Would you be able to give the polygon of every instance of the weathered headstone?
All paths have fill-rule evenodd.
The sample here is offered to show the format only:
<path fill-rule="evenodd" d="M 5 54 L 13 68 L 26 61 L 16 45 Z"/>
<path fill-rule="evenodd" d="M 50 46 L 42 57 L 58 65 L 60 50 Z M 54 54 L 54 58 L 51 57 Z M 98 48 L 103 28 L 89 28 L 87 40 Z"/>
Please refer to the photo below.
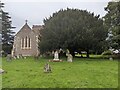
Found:
<path fill-rule="evenodd" d="M 7 61 L 11 61 L 12 59 L 11 54 L 8 54 L 7 57 Z"/>
<path fill-rule="evenodd" d="M 21 56 L 17 55 L 17 59 L 21 58 L 19 57 Z"/>
<path fill-rule="evenodd" d="M 22 54 L 19 54 L 19 58 L 23 58 Z"/>
<path fill-rule="evenodd" d="M 4 70 L 2 69 L 0 69 L 0 74 L 4 73 Z"/>
<path fill-rule="evenodd" d="M 74 57 L 70 54 L 67 54 L 67 60 L 68 62 L 72 62 L 73 58 Z"/>
<path fill-rule="evenodd" d="M 48 73 L 52 71 L 50 66 L 47 62 L 44 67 L 44 72 L 47 72 Z"/>
<path fill-rule="evenodd" d="M 17 56 L 14 56 L 11 58 L 16 59 L 17 59 Z"/>
<path fill-rule="evenodd" d="M 15 55 L 15 48 L 13 44 L 13 48 L 11 52 L 11 56 L 14 57 Z"/>
<path fill-rule="evenodd" d="M 114 59 L 111 57 L 108 59 L 112 61 Z"/>
<path fill-rule="evenodd" d="M 68 62 L 72 62 L 73 58 L 73 56 L 71 55 L 69 50 L 67 49 L 66 53 L 67 59 Z"/>

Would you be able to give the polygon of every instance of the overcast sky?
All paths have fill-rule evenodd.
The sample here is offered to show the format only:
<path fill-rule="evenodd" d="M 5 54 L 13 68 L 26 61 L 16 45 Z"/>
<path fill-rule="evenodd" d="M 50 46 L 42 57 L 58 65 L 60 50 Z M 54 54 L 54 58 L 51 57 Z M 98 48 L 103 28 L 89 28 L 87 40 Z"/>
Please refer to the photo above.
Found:
<path fill-rule="evenodd" d="M 41 25 L 43 24 L 43 20 L 45 17 L 49 17 L 53 13 L 60 10 L 61 9 L 66 9 L 67 7 L 70 8 L 75 8 L 85 10 L 89 10 L 87 11 L 94 12 L 97 16 L 99 13 L 102 18 L 104 16 L 106 12 L 104 11 L 104 7 L 106 7 L 108 3 L 108 1 L 111 1 L 109 0 L 3 0 L 1 1 L 5 3 L 5 7 L 4 10 L 8 12 L 9 12 L 10 15 L 12 19 L 12 25 L 16 27 L 15 32 L 18 32 L 23 25 L 24 25 L 26 19 L 27 21 L 28 19 L 28 24 L 29 24 L 31 28 L 33 24 L 34 25 Z"/>

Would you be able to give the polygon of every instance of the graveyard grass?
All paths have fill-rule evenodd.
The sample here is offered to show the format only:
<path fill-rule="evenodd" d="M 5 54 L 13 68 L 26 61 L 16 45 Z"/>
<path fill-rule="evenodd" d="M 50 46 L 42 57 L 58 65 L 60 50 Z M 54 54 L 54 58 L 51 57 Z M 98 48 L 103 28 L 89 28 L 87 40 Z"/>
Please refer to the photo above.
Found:
<path fill-rule="evenodd" d="M 107 59 L 88 59 L 74 58 L 73 62 L 71 63 L 66 61 L 66 58 L 63 58 L 64 61 L 62 62 L 49 62 L 52 68 L 52 73 L 44 73 L 43 68 L 46 62 L 48 62 L 49 58 L 41 58 L 38 60 L 34 60 L 34 58 L 30 57 L 28 57 L 25 59 L 14 60 L 10 62 L 7 62 L 5 58 L 2 59 L 2 67 L 6 72 L 2 74 L 2 88 L 117 88 L 118 86 L 118 61 L 116 60 L 111 61 Z"/>

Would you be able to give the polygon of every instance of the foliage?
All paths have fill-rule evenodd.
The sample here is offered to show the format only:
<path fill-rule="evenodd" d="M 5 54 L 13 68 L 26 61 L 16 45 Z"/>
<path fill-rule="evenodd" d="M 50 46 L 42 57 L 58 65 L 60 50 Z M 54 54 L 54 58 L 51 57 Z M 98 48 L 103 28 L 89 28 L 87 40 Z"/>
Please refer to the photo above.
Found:
<path fill-rule="evenodd" d="M 106 8 L 105 7 L 105 11 L 107 11 L 107 13 L 104 18 L 105 19 L 105 23 L 106 27 L 108 30 L 108 32 L 112 35 L 110 36 L 112 37 L 108 38 L 109 44 L 109 46 L 114 47 L 112 48 L 120 49 L 120 1 L 116 2 L 109 2 Z"/>
<path fill-rule="evenodd" d="M 8 12 L 4 12 L 1 8 L 1 12 L 2 16 L 1 14 L 2 22 L 2 33 L 1 31 L 2 37 L 2 42 L 0 44 L 2 44 L 2 50 L 6 53 L 10 53 L 12 48 L 12 47 L 14 36 L 13 34 L 15 33 L 10 29 L 15 28 L 11 26 L 11 17 L 10 17 Z M 0 5 L 0 8 L 5 6 L 3 6 L 4 4 L 3 3 L 1 4 L 0 2 L 1 7 Z"/>
<path fill-rule="evenodd" d="M 43 29 L 41 34 L 42 34 L 40 43 L 39 44 L 41 52 L 42 53 L 49 51 L 51 51 L 57 49 L 61 49 L 59 48 L 65 49 L 63 50 L 69 49 L 70 52 L 73 56 L 74 54 L 74 52 L 77 51 L 79 52 L 79 50 L 87 51 L 87 55 L 89 58 L 89 50 L 93 50 L 96 52 L 101 52 L 103 48 L 103 42 L 105 39 L 106 35 L 106 31 L 104 30 L 103 23 L 102 19 L 99 18 L 99 15 L 95 16 L 94 13 L 91 13 L 85 10 L 74 9 L 70 9 L 68 8 L 65 10 L 61 10 L 55 13 L 53 13 L 53 15 L 48 18 L 44 19 L 44 29 Z"/>
<path fill-rule="evenodd" d="M 67 58 L 61 58 L 65 61 L 63 62 L 49 62 L 49 65 L 50 63 L 52 69 L 52 73 L 44 73 L 44 72 L 43 68 L 46 62 L 50 59 L 40 58 L 40 60 L 36 61 L 31 57 L 32 58 L 28 57 L 26 59 L 14 60 L 10 62 L 6 62 L 6 58 L 3 58 L 2 61 L 3 66 L 2 67 L 7 73 L 2 74 L 2 87 L 5 88 L 117 88 L 118 84 L 118 61 L 110 61 L 107 59 L 84 59 L 74 58 L 73 62 L 71 63 L 67 62 L 66 59 Z"/>

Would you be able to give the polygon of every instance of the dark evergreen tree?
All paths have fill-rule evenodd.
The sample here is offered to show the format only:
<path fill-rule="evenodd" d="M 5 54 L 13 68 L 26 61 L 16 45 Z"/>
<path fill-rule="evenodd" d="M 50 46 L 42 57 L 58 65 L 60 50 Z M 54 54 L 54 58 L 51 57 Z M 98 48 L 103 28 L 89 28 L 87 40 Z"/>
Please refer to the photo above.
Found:
<path fill-rule="evenodd" d="M 75 51 L 83 50 L 87 52 L 87 57 L 89 57 L 89 51 L 92 50 L 96 52 L 102 52 L 103 45 L 103 41 L 105 40 L 107 34 L 105 30 L 104 29 L 103 25 L 103 21 L 100 17 L 99 19 L 99 15 L 96 15 L 95 17 L 94 13 L 91 13 L 85 10 L 74 9 L 70 9 L 68 8 L 65 10 L 61 10 L 55 13 L 53 13 L 53 15 L 48 18 L 44 19 L 44 29 L 43 29 L 41 34 L 42 34 L 41 40 L 39 44 L 39 45 L 41 52 L 51 51 L 57 49 L 61 48 L 64 49 L 69 49 L 70 52 L 73 56 Z"/>
<path fill-rule="evenodd" d="M 8 12 L 5 12 L 0 8 L 1 12 L 1 19 L 2 23 L 1 21 L 2 26 L 1 30 L 2 28 L 1 32 L 2 36 L 1 40 L 2 38 L 1 42 L 2 41 L 1 45 L 2 43 L 2 49 L 6 54 L 11 53 L 12 45 L 13 45 L 14 33 L 12 29 L 13 28 L 15 28 L 11 26 L 12 22 L 11 24 L 11 17 L 10 17 Z M 0 3 L 1 6 L 0 7 L 3 7 L 4 7 L 4 4 L 2 3 Z"/>
<path fill-rule="evenodd" d="M 0 51 L 2 51 L 2 8 L 4 4 L 0 2 Z M 1 52 L 0 55 L 1 57 Z"/>

